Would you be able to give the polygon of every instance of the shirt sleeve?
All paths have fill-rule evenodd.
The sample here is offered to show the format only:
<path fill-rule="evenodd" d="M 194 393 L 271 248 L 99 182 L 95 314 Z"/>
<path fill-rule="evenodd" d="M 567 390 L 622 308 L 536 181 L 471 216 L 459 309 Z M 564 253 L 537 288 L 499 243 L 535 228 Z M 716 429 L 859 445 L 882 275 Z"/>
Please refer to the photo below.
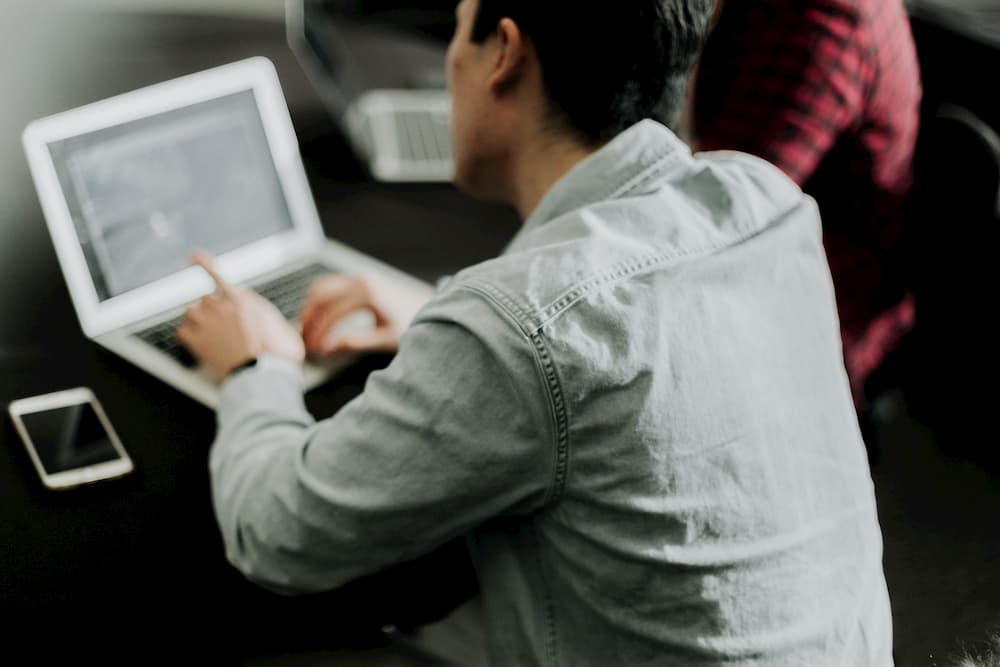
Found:
<path fill-rule="evenodd" d="M 757 155 L 776 165 L 801 186 L 807 181 L 844 130 L 860 120 L 869 81 L 875 78 L 858 16 L 847 2 L 728 3 L 717 26 L 706 43 L 695 80 L 693 122 L 696 147 L 700 150 L 738 150 Z"/>
<path fill-rule="evenodd" d="M 545 504 L 554 477 L 555 451 L 549 404 L 531 345 L 521 331 L 484 300 L 467 292 L 440 303 L 432 303 L 403 336 L 399 351 L 389 367 L 371 375 L 362 394 L 328 419 L 315 423 L 304 407 L 300 381 L 288 374 L 269 368 L 251 369 L 232 378 L 222 387 L 218 432 L 211 455 L 213 501 L 229 560 L 248 577 L 272 589 L 290 593 L 326 591 L 357 577 L 419 556 L 497 515 L 527 513 Z"/>

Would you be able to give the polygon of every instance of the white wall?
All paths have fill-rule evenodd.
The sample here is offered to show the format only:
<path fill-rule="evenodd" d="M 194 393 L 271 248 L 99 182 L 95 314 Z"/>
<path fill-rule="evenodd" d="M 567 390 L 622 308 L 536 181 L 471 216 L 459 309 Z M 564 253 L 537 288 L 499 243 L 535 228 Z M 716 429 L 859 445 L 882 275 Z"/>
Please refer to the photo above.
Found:
<path fill-rule="evenodd" d="M 0 0 L 0 7 L 7 3 L 24 2 L 31 2 L 38 5 L 70 6 L 76 9 L 113 9 L 163 11 L 179 11 L 187 13 L 198 13 L 258 16 L 280 18 L 284 13 L 284 0 Z"/>

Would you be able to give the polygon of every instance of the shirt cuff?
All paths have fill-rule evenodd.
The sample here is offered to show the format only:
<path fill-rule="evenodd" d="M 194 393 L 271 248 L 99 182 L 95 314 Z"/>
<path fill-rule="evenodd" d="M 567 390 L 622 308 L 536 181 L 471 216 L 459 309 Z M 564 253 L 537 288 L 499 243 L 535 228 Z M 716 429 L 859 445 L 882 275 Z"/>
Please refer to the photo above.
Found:
<path fill-rule="evenodd" d="M 280 405 L 298 408 L 301 404 L 304 391 L 304 378 L 301 364 L 267 354 L 261 354 L 254 365 L 234 372 L 224 380 L 220 386 L 220 413 L 241 412 L 258 403 L 271 406 Z"/>
<path fill-rule="evenodd" d="M 263 354 L 258 357 L 257 361 L 256 368 L 265 371 L 273 370 L 297 379 L 301 382 L 303 378 L 302 366 L 298 363 L 282 358 L 267 354 Z"/>
<path fill-rule="evenodd" d="M 251 396 L 278 392 L 286 389 L 299 396 L 305 391 L 305 379 L 302 373 L 302 364 L 268 354 L 261 354 L 254 365 L 239 369 L 227 376 L 222 382 L 219 389 L 223 404 L 232 403 L 231 399 L 239 395 L 245 399 Z"/>

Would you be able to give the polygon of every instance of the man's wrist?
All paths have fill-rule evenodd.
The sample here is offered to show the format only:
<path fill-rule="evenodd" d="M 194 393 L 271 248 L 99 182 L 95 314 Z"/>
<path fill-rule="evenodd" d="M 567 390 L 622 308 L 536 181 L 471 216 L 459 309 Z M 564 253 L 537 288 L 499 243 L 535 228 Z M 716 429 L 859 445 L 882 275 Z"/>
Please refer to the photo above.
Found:
<path fill-rule="evenodd" d="M 255 367 L 258 363 L 259 357 L 254 356 L 239 364 L 232 368 L 225 374 L 224 378 L 228 379 L 247 369 Z"/>
<path fill-rule="evenodd" d="M 294 361 L 267 353 L 262 353 L 249 359 L 234 367 L 224 377 L 224 381 L 232 378 L 248 370 L 255 368 L 267 370 L 274 370 L 298 378 L 302 378 L 302 369 L 301 364 Z"/>

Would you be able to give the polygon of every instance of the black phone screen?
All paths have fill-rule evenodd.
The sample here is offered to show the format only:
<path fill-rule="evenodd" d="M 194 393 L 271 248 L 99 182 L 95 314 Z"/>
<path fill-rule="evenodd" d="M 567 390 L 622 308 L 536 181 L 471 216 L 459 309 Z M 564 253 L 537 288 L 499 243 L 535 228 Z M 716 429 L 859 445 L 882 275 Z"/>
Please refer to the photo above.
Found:
<path fill-rule="evenodd" d="M 47 473 L 53 474 L 117 459 L 121 457 L 113 445 L 94 408 L 90 403 L 81 403 L 68 406 L 20 415 L 21 420 L 33 444 L 42 465 Z"/>

